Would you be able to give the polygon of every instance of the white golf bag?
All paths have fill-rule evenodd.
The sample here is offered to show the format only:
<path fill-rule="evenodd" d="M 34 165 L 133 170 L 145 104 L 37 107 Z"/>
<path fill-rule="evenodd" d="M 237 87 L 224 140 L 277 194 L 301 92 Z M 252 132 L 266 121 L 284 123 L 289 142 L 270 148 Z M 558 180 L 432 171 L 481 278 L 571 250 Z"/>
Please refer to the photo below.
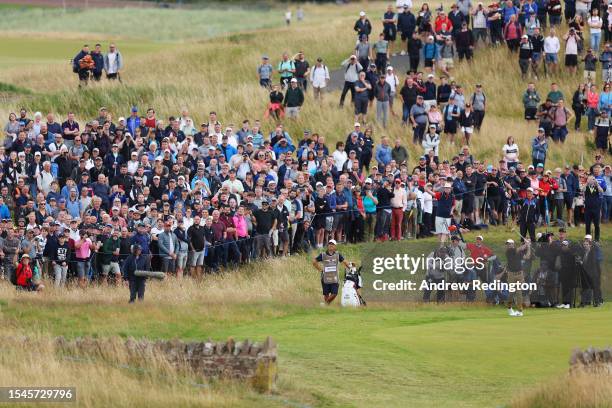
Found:
<path fill-rule="evenodd" d="M 344 307 L 360 307 L 366 303 L 356 290 L 362 287 L 362 279 L 360 273 L 361 268 L 358 269 L 351 263 L 345 274 L 344 284 L 342 289 L 341 304 Z"/>
<path fill-rule="evenodd" d="M 350 280 L 345 280 L 342 290 L 341 305 L 344 307 L 359 307 L 361 304 L 358 294 L 355 288 L 355 283 Z"/>

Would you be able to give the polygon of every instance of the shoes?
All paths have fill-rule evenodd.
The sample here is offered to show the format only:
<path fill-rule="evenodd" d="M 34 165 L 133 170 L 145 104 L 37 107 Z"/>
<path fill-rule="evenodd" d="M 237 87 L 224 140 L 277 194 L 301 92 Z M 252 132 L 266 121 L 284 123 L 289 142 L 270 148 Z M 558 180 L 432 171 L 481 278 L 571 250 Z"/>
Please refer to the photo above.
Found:
<path fill-rule="evenodd" d="M 515 316 L 515 312 L 516 313 L 512 308 L 509 308 L 508 311 L 508 315 L 511 316 Z"/>
<path fill-rule="evenodd" d="M 556 306 L 556 308 L 561 309 L 570 309 L 570 304 L 560 304 Z"/>
<path fill-rule="evenodd" d="M 517 317 L 521 317 L 523 316 L 523 312 L 521 311 L 515 311 L 515 312 L 514 316 Z"/>
<path fill-rule="evenodd" d="M 400 54 L 401 55 L 403 56 L 407 54 L 406 53 L 405 51 L 401 51 Z"/>

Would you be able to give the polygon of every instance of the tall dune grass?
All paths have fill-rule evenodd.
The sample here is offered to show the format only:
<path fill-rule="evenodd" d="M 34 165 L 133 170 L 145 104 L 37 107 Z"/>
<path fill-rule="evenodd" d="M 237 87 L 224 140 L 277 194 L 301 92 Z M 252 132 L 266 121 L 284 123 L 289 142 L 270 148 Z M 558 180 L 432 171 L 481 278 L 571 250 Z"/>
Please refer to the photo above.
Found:
<path fill-rule="evenodd" d="M 35 335 L 25 344 L 15 341 L 20 338 L 17 332 L 4 330 L 2 336 L 3 348 L 0 354 L 0 386 L 21 387 L 76 387 L 76 406 L 81 407 L 172 407 L 225 407 L 248 406 L 255 401 L 263 402 L 260 406 L 277 406 L 276 401 L 260 395 L 243 384 L 227 381 L 208 383 L 200 376 L 171 367 L 167 363 L 153 359 L 146 361 L 139 367 L 122 363 L 125 358 L 117 349 L 104 350 L 106 359 L 90 359 L 58 354 L 54 348 L 51 338 L 41 334 Z"/>
<path fill-rule="evenodd" d="M 512 408 L 601 408 L 612 407 L 612 376 L 588 374 L 568 375 L 554 381 L 539 385 L 534 389 L 523 392 L 513 399 L 509 405 Z"/>
<path fill-rule="evenodd" d="M 324 6 L 307 8 L 307 12 L 324 18 L 315 18 L 303 24 L 245 34 L 235 34 L 209 41 L 174 46 L 160 52 L 132 59 L 126 55 L 127 66 L 123 75 L 124 85 L 103 83 L 91 85 L 86 91 L 76 90 L 76 77 L 66 66 L 52 65 L 41 71 L 40 66 L 4 72 L 3 81 L 37 91 L 39 95 L 22 101 L 33 110 L 54 111 L 63 117 L 67 111 L 76 111 L 82 121 L 94 117 L 100 105 L 109 107 L 115 118 L 127 115 L 129 106 L 136 104 L 143 108 L 153 105 L 162 119 L 178 114 L 182 107 L 187 107 L 196 121 L 205 119 L 210 110 L 216 110 L 224 124 L 238 124 L 245 118 L 262 118 L 267 102 L 267 92 L 258 86 L 255 71 L 262 54 L 269 54 L 275 66 L 284 50 L 293 54 L 302 48 L 311 62 L 321 55 L 330 69 L 338 69 L 340 61 L 352 52 L 355 37 L 352 26 L 359 8 L 365 7 L 375 25 L 374 33 L 381 27 L 377 17 L 384 9 L 384 3 L 343 6 Z M 480 47 L 473 63 L 458 63 L 452 78 L 464 86 L 468 99 L 477 83 L 481 83 L 487 96 L 488 110 L 482 132 L 473 136 L 472 149 L 475 154 L 493 163 L 501 158 L 501 148 L 509 135 L 514 136 L 522 150 L 520 156 L 523 161 L 530 162 L 531 142 L 537 127 L 523 123 L 521 97 L 527 83 L 520 78 L 517 56 L 509 54 L 506 48 Z M 338 108 L 339 91 L 327 93 L 322 105 L 314 103 L 309 94 L 298 121 L 285 120 L 285 125 L 290 133 L 299 137 L 305 128 L 324 135 L 329 146 L 345 138 L 353 123 L 352 107 Z M 548 166 L 559 166 L 591 159 L 585 141 L 592 136 L 571 130 L 565 145 L 550 145 Z M 378 126 L 374 119 L 375 112 L 370 112 L 368 122 L 374 125 L 377 142 L 383 136 L 400 139 L 408 146 L 412 164 L 423 152 L 421 146 L 411 145 L 412 129 L 402 127 L 398 117 L 393 117 L 387 130 Z M 563 74 L 548 78 L 540 78 L 536 85 L 544 99 L 552 80 L 559 82 L 569 104 L 580 77 L 570 78 Z M 444 135 L 440 151 L 444 158 L 456 153 L 461 145 L 460 140 L 452 147 Z M 0 106 L 0 117 L 5 117 L 19 106 Z M 268 121 L 263 125 L 266 132 L 273 128 L 274 122 Z M 395 112 L 401 115 L 401 101 L 396 99 Z M 398 73 L 402 82 L 404 73 Z"/>

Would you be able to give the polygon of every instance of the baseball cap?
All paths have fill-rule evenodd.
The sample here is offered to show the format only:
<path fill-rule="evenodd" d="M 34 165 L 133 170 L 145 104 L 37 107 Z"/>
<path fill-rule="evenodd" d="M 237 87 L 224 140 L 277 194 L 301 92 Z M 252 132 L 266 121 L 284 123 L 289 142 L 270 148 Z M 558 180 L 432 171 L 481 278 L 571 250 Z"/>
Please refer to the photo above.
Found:
<path fill-rule="evenodd" d="M 545 132 L 545 129 L 540 127 L 538 130 L 538 132 Z"/>
<path fill-rule="evenodd" d="M 514 240 L 512 239 L 507 239 L 506 242 L 506 244 L 514 244 Z"/>
<path fill-rule="evenodd" d="M 296 78 L 292 78 L 291 81 L 293 83 L 297 83 L 297 79 Z"/>
<path fill-rule="evenodd" d="M 592 235 L 588 234 L 586 235 L 585 235 L 584 239 L 587 240 L 592 240 Z"/>
<path fill-rule="evenodd" d="M 354 127 L 360 127 L 360 123 L 359 122 L 355 122 L 354 125 Z"/>
<path fill-rule="evenodd" d="M 370 183 L 370 184 L 372 183 L 372 179 L 370 178 L 366 178 L 365 181 L 366 184 Z"/>
<path fill-rule="evenodd" d="M 138 110 L 137 106 L 132 106 L 131 111 L 134 112 L 138 112 Z"/>
<path fill-rule="evenodd" d="M 525 190 L 528 192 L 532 192 L 533 194 L 534 191 L 532 187 L 530 187 Z"/>
<path fill-rule="evenodd" d="M 475 237 L 477 238 L 476 239 L 481 241 L 485 240 L 483 238 L 483 236 L 479 235 Z"/>
<path fill-rule="evenodd" d="M 450 183 L 445 183 L 444 186 L 444 188 L 452 188 L 452 184 Z"/>
<path fill-rule="evenodd" d="M 358 14 L 362 17 L 366 15 L 365 11 L 362 11 Z"/>
<path fill-rule="evenodd" d="M 337 245 L 337 244 L 336 240 L 332 239 L 328 241 L 328 245 Z"/>

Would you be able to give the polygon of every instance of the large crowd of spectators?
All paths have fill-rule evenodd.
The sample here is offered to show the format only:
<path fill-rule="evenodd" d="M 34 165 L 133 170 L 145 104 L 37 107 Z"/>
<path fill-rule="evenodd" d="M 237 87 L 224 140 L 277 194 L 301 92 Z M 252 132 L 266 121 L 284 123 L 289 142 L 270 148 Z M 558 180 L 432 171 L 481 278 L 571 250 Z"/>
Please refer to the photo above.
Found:
<path fill-rule="evenodd" d="M 268 133 L 269 122 L 245 119 L 241 124 L 226 123 L 216 112 L 197 122 L 186 109 L 162 121 L 154 109 L 131 108 L 128 116 L 117 118 L 103 106 L 96 117 L 78 122 L 73 112 L 58 122 L 53 113 L 12 112 L 4 128 L 4 142 L 0 150 L 0 207 L 3 277 L 14 278 L 16 262 L 25 254 L 34 261 L 33 277 L 50 276 L 58 288 L 73 276 L 83 286 L 90 278 L 106 282 L 121 277 L 123 264 L 136 245 L 145 257 L 149 269 L 195 276 L 273 256 L 283 256 L 325 246 L 328 241 L 355 242 L 413 239 L 437 235 L 446 243 L 452 224 L 466 231 L 514 222 L 520 225 L 520 234 L 535 242 L 535 225 L 575 226 L 585 222 L 587 235 L 594 225 L 594 241 L 600 240 L 600 221 L 608 222 L 612 211 L 612 169 L 603 161 L 608 149 L 601 149 L 592 166 L 567 165 L 562 168 L 546 169 L 547 140 L 563 141 L 571 113 L 563 106 L 563 96 L 554 83 L 544 103 L 532 83 L 524 95 L 525 119 L 540 122 L 533 141 L 529 159 L 509 136 L 498 159 L 489 162 L 472 154 L 469 145 L 471 134 L 480 130 L 488 101 L 479 83 L 467 97 L 462 87 L 447 78 L 455 54 L 446 57 L 445 47 L 457 48 L 459 58 L 472 58 L 472 42 L 467 49 L 457 43 L 471 20 L 477 39 L 500 41 L 490 14 L 485 27 L 480 27 L 482 6 L 463 12 L 466 2 L 459 1 L 447 17 L 441 10 L 435 20 L 424 4 L 416 19 L 407 8 L 397 15 L 388 9 L 378 44 L 364 53 L 372 27 L 364 12 L 354 26 L 360 37 L 353 56 L 344 62 L 345 82 L 340 104 L 351 91 L 357 120 L 342 139 L 332 146 L 316 131 L 304 130 L 302 134 L 291 134 L 283 127 L 283 117 L 297 118 L 309 85 L 320 99 L 330 73 L 320 59 L 311 68 L 301 52 L 292 58 L 285 54 L 275 71 L 266 55 L 257 71 L 262 86 L 272 86 L 277 71 L 279 83 L 272 88 L 267 114 L 277 121 Z M 402 122 L 413 127 L 413 142 L 422 145 L 423 154 L 410 159 L 403 138 L 375 134 L 375 128 L 367 123 L 367 107 L 376 99 L 378 118 L 384 122 L 394 115 L 392 99 L 397 91 L 402 97 Z M 388 62 L 397 33 L 409 54 L 419 44 L 410 61 L 415 65 L 401 86 Z M 438 155 L 441 131 L 453 142 L 458 132 L 465 143 L 450 158 Z M 597 115 L 592 124 L 602 128 L 605 114 Z M 426 72 L 416 72 L 422 55 Z M 434 73 L 438 67 L 443 74 L 437 84 Z M 587 104 L 596 99 L 585 90 Z M 516 9 L 510 1 L 502 10 Z M 120 65 L 114 55 L 113 69 Z"/>

